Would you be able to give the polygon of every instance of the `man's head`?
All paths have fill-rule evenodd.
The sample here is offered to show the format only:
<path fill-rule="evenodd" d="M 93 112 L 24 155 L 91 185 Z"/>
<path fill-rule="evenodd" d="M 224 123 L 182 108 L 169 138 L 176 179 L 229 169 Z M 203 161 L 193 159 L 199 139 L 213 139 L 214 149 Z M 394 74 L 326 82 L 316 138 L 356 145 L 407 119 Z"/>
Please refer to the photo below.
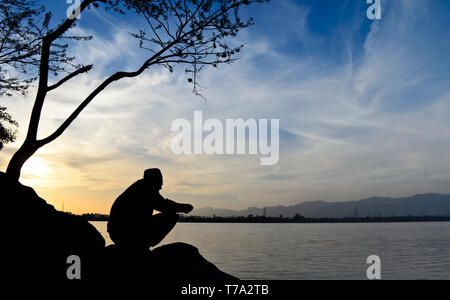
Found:
<path fill-rule="evenodd" d="M 153 169 L 148 169 L 144 171 L 144 181 L 152 188 L 159 190 L 162 188 L 163 182 L 163 178 L 162 174 L 160 170 L 156 168 L 151 168 Z"/>

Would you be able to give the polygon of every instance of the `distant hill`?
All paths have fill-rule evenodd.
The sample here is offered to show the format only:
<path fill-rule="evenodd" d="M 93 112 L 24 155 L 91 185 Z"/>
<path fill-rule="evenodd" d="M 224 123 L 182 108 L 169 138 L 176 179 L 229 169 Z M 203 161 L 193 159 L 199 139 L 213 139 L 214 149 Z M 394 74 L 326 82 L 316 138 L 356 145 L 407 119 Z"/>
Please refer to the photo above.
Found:
<path fill-rule="evenodd" d="M 357 201 L 339 202 L 329 202 L 319 201 L 305 202 L 291 206 L 276 206 L 261 208 L 252 207 L 241 211 L 223 209 L 205 208 L 195 210 L 189 215 L 213 217 L 213 215 L 223 217 L 233 216 L 264 215 L 264 208 L 267 217 L 277 217 L 281 215 L 285 217 L 292 217 L 298 214 L 310 218 L 335 218 L 358 217 L 364 217 L 369 216 L 373 217 L 382 216 L 422 216 L 426 215 L 433 216 L 450 216 L 450 195 L 434 194 L 422 194 L 404 198 L 392 198 L 374 197 Z"/>

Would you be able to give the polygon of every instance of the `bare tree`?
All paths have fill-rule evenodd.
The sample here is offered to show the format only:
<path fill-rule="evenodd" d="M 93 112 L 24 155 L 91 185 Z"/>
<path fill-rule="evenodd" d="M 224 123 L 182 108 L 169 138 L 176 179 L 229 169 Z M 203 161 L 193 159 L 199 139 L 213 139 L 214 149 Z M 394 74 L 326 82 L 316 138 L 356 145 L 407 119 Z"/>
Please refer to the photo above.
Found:
<path fill-rule="evenodd" d="M 136 77 L 152 66 L 163 66 L 172 71 L 175 64 L 183 64 L 187 65 L 186 72 L 192 75 L 188 80 L 193 86 L 193 92 L 200 96 L 198 88 L 197 74 L 206 66 L 216 67 L 220 64 L 233 63 L 235 54 L 241 50 L 243 46 L 230 47 L 227 41 L 231 38 L 236 36 L 240 30 L 254 24 L 252 19 L 241 20 L 240 13 L 241 9 L 256 3 L 266 2 L 267 0 L 120 0 L 84 0 L 71 16 L 53 30 L 49 30 L 42 39 L 40 51 L 39 76 L 39 83 L 26 138 L 22 145 L 11 159 L 7 168 L 7 174 L 18 181 L 22 166 L 38 149 L 58 138 L 71 124 L 91 101 L 110 84 L 123 78 Z M 76 17 L 88 7 L 98 8 L 100 4 L 104 4 L 107 9 L 112 9 L 124 14 L 128 10 L 136 13 L 145 18 L 148 27 L 131 34 L 139 41 L 140 48 L 148 50 L 149 55 L 139 68 L 133 71 L 119 71 L 108 77 L 88 95 L 64 122 L 51 134 L 43 139 L 37 140 L 37 133 L 42 109 L 47 93 L 55 89 L 80 74 L 92 69 L 92 65 L 77 68 L 53 84 L 48 85 L 48 76 L 51 53 L 56 41 L 61 38 L 77 21 Z"/>

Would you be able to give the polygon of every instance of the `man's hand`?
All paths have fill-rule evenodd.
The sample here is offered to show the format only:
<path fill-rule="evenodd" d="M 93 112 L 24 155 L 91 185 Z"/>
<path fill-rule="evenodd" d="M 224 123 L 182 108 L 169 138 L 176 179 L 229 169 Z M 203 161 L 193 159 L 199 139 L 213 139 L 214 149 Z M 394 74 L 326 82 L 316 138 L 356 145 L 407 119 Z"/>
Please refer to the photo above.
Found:
<path fill-rule="evenodd" d="M 180 207 L 180 211 L 186 214 L 187 214 L 192 211 L 194 207 L 192 205 L 188 204 L 181 204 Z"/>

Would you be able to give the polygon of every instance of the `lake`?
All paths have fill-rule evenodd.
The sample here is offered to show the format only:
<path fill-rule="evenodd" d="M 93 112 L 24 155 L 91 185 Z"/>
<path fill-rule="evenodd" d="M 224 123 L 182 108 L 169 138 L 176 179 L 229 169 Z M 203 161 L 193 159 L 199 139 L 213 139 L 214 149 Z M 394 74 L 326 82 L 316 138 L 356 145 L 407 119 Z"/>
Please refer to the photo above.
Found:
<path fill-rule="evenodd" d="M 369 266 L 366 261 L 369 256 L 378 255 L 381 260 L 381 279 L 450 279 L 450 222 L 440 222 L 438 223 L 393 223 L 311 224 L 251 224 L 179 223 L 161 244 L 184 242 L 196 246 L 204 257 L 224 271 L 244 280 L 281 280 L 366 279 L 366 271 Z M 105 238 L 108 244 L 112 243 L 106 231 L 106 222 L 91 222 Z"/>

